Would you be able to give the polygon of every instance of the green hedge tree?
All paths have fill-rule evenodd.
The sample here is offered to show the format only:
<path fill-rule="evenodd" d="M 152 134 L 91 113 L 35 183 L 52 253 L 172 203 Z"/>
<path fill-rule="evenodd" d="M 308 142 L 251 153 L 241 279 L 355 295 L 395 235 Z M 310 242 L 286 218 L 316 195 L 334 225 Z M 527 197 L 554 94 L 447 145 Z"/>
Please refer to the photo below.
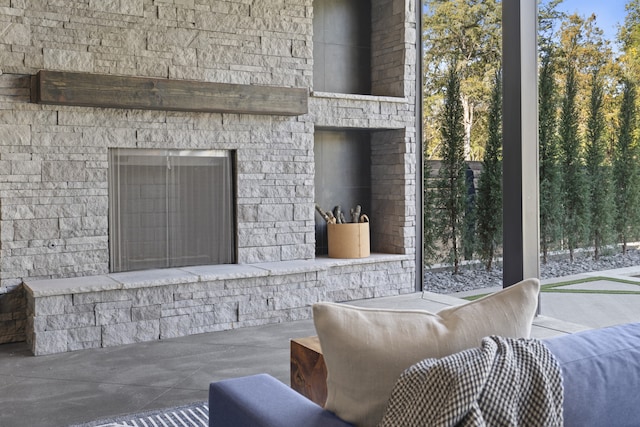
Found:
<path fill-rule="evenodd" d="M 465 166 L 465 180 L 466 190 L 465 207 L 462 242 L 464 247 L 464 259 L 469 261 L 473 259 L 477 244 L 476 240 L 477 224 L 476 193 L 474 172 L 468 164 Z"/>
<path fill-rule="evenodd" d="M 587 189 L 584 170 L 580 148 L 580 140 L 578 132 L 578 124 L 579 118 L 576 99 L 578 87 L 575 66 L 568 60 L 566 67 L 565 93 L 563 98 L 559 129 L 561 153 L 562 177 L 563 225 L 563 233 L 566 245 L 569 251 L 570 260 L 574 261 L 574 252 L 585 240 L 587 229 L 588 218 Z"/>
<path fill-rule="evenodd" d="M 634 84 L 626 78 L 623 82 L 622 97 L 619 118 L 619 129 L 615 144 L 613 162 L 614 185 L 616 190 L 615 197 L 616 214 L 615 219 L 615 229 L 618 235 L 618 240 L 622 245 L 622 252 L 626 254 L 628 241 L 633 238 L 638 217 L 638 151 L 634 137 L 636 122 L 636 94 Z"/>
<path fill-rule="evenodd" d="M 586 135 L 586 152 L 585 157 L 588 188 L 590 217 L 589 240 L 594 249 L 594 259 L 598 259 L 604 247 L 612 242 L 614 210 L 613 191 L 610 168 L 606 161 L 606 147 L 604 138 L 605 132 L 605 121 L 603 107 L 603 84 L 597 69 L 592 76 L 590 101 Z"/>
<path fill-rule="evenodd" d="M 423 257 L 425 265 L 430 266 L 432 261 L 436 259 L 437 255 L 437 242 L 438 238 L 435 220 L 436 198 L 436 192 L 432 185 L 433 181 L 431 178 L 432 169 L 430 163 L 425 157 L 423 169 L 423 230 Z"/>
<path fill-rule="evenodd" d="M 448 251 L 447 261 L 453 266 L 453 274 L 458 274 L 460 265 L 462 250 L 462 238 L 464 223 L 466 192 L 465 173 L 466 166 L 464 153 L 465 133 L 463 122 L 463 107 L 460 95 L 460 78 L 457 72 L 455 63 L 451 63 L 449 70 L 445 92 L 445 98 L 442 115 L 440 119 L 440 130 L 442 138 L 442 143 L 440 151 L 441 165 L 438 173 L 437 184 L 437 193 L 435 198 L 436 228 L 444 246 Z"/>
<path fill-rule="evenodd" d="M 502 108 L 502 79 L 497 73 L 494 82 L 488 116 L 488 135 L 483 162 L 483 171 L 479 178 L 477 208 L 478 253 L 487 270 L 490 271 L 497 247 L 499 246 L 502 233 Z"/>
<path fill-rule="evenodd" d="M 539 170 L 540 192 L 540 246 L 543 264 L 547 262 L 549 252 L 560 239 L 562 228 L 561 224 L 562 212 L 559 159 L 559 150 L 557 132 L 557 114 L 558 96 L 555 81 L 555 65 L 551 48 L 543 50 L 539 83 Z"/>

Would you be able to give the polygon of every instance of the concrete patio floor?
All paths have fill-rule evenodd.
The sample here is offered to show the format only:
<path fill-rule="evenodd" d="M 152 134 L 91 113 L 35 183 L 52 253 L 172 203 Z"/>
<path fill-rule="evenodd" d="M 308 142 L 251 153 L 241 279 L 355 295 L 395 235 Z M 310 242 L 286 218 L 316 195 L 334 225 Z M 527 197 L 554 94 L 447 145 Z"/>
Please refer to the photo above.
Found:
<path fill-rule="evenodd" d="M 34 357 L 25 343 L 0 345 L 0 426 L 7 427 L 65 426 L 118 415 L 168 407 L 207 399 L 209 383 L 221 379 L 266 372 L 289 385 L 289 339 L 315 334 L 312 320 L 233 330 L 111 348 L 85 350 L 76 352 Z M 640 294 L 580 293 L 560 293 L 542 292 L 541 297 L 541 314 L 534 320 L 533 337 L 540 338 L 622 323 L 640 321 Z M 420 293 L 352 302 L 361 306 L 417 308 L 436 311 L 444 307 L 465 302 L 460 297 L 497 290 L 497 288 L 450 296 L 430 293 Z M 635 271 L 627 269 L 605 272 L 590 273 L 542 282 L 546 284 L 608 276 L 612 280 L 599 280 L 570 287 L 607 291 L 621 285 L 618 279 L 637 281 L 640 292 L 640 279 L 631 277 Z"/>

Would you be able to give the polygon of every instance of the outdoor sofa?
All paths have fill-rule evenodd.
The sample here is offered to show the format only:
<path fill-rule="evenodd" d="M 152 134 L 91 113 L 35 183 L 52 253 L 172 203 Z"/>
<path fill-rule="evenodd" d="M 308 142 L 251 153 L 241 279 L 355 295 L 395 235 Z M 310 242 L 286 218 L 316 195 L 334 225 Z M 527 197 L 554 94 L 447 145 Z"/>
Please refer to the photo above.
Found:
<path fill-rule="evenodd" d="M 394 425 L 386 411 L 396 403 L 399 384 L 416 368 L 432 368 L 437 361 L 462 360 L 475 370 L 467 355 L 478 356 L 492 334 L 498 343 L 504 341 L 535 350 L 510 366 L 521 381 L 503 382 L 505 390 L 498 390 L 498 401 L 507 405 L 514 395 L 529 394 L 535 389 L 546 396 L 551 416 L 544 424 L 534 422 L 527 425 L 604 426 L 640 426 L 640 322 L 552 337 L 540 340 L 528 339 L 537 301 L 539 281 L 531 279 L 477 301 L 431 313 L 409 310 L 366 309 L 339 304 L 323 303 L 314 305 L 314 320 L 328 371 L 327 382 L 328 397 L 324 409 L 270 375 L 261 374 L 211 383 L 209 393 L 210 427 L 323 427 L 374 426 L 383 420 L 388 425 Z M 446 405 L 446 400 L 429 400 L 453 385 L 446 384 L 441 390 L 429 383 L 410 398 L 418 412 L 425 412 L 424 403 Z M 524 383 L 530 379 L 522 369 L 533 364 L 537 383 Z M 528 410 L 542 401 L 535 396 L 516 411 Z M 463 376 L 463 389 L 469 388 L 464 370 L 455 374 Z M 511 361 L 513 354 L 509 354 L 499 360 Z M 491 369 L 501 365 L 493 360 Z M 420 371 L 418 376 L 422 381 L 424 372 Z M 484 425 L 467 421 L 467 425 Z M 554 385 L 554 372 L 558 378 Z M 395 425 L 410 425 L 402 422 Z"/>

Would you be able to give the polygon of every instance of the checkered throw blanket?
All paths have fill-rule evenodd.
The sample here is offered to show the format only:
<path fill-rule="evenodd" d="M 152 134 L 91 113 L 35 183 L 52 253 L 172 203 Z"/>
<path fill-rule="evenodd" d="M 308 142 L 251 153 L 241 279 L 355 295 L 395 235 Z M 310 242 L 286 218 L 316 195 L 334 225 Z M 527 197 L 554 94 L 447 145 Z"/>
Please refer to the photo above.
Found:
<path fill-rule="evenodd" d="M 540 341 L 533 339 L 514 339 L 492 336 L 483 339 L 481 347 L 468 350 L 440 359 L 426 359 L 407 369 L 398 380 L 391 395 L 388 407 L 379 427 L 456 426 L 563 426 L 562 406 L 563 402 L 563 392 L 560 368 L 552 354 Z"/>

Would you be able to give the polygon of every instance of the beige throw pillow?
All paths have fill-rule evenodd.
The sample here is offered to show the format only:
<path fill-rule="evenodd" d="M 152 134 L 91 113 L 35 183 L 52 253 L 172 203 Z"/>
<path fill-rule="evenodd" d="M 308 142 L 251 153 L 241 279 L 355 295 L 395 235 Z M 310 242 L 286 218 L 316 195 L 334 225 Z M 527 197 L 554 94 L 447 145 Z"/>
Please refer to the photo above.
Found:
<path fill-rule="evenodd" d="M 483 337 L 493 335 L 528 339 L 536 310 L 540 285 L 538 279 L 528 279 L 495 293 L 465 304 L 446 308 L 434 314 L 427 311 L 363 308 L 334 303 L 318 303 L 313 306 L 314 321 L 320 342 L 328 373 L 327 383 L 328 395 L 325 407 L 343 419 L 359 426 L 375 426 L 381 420 L 394 384 L 404 370 L 422 359 L 443 357 L 470 348 L 479 346 Z"/>

